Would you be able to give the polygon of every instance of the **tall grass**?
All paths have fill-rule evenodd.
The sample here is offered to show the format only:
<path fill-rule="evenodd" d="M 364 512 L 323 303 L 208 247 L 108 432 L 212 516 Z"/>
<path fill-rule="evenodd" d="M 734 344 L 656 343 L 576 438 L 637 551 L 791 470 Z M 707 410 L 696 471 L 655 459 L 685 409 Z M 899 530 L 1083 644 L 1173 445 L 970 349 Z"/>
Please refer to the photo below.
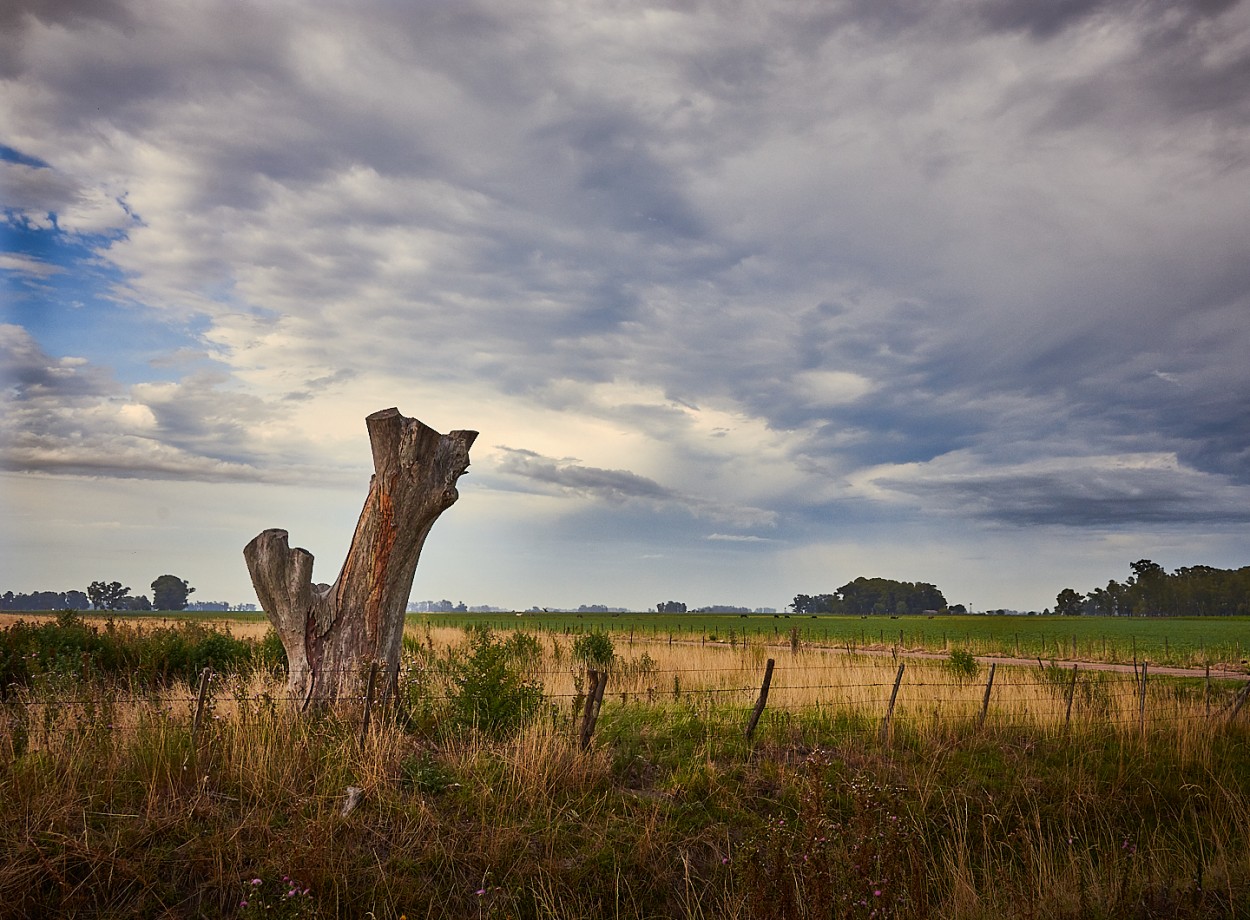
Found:
<path fill-rule="evenodd" d="M 19 690 L 0 713 L 0 916 L 198 917 L 269 915 L 343 917 L 936 917 L 1244 917 L 1250 893 L 1250 722 L 1207 715 L 1205 687 L 1148 680 L 1148 721 L 1141 727 L 1139 684 L 1080 673 L 1072 720 L 1066 721 L 1068 671 L 997 669 L 991 715 L 980 723 L 985 672 L 958 678 L 940 662 L 908 663 L 891 734 L 883 742 L 877 729 L 897 670 L 893 660 L 810 651 L 619 643 L 595 744 L 583 753 L 572 730 L 579 671 L 568 639 L 517 645 L 518 663 L 548 696 L 514 732 L 490 734 L 467 725 L 448 704 L 457 667 L 474 652 L 462 631 L 417 630 L 409 637 L 403 706 L 423 703 L 425 715 L 389 707 L 361 741 L 359 705 L 299 715 L 270 671 L 244 671 L 215 678 L 198 737 L 191 734 L 196 689 L 184 680 L 134 693 L 76 676 Z M 772 694 L 754 744 L 742 732 L 767 656 L 779 659 Z M 362 805 L 342 815 L 347 787 L 363 788 Z"/>

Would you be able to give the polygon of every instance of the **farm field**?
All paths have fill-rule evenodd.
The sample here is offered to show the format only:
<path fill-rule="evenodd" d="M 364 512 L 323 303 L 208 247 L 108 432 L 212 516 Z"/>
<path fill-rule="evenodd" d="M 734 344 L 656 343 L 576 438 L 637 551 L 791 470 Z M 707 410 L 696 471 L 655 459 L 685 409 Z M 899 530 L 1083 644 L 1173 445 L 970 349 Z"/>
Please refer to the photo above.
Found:
<path fill-rule="evenodd" d="M 77 622 L 41 633 L 42 649 L 70 648 L 64 657 L 32 658 L 27 683 L 7 687 L 0 719 L 0 916 L 199 917 L 656 917 L 801 918 L 1245 917 L 1250 899 L 1250 706 L 1237 711 L 1246 680 L 1151 678 L 1050 665 L 990 669 L 967 656 L 907 661 L 757 638 L 681 642 L 614 631 L 605 660 L 603 634 L 515 627 L 488 632 L 416 618 L 408 628 L 397 692 L 380 700 L 366 724 L 363 699 L 345 699 L 328 711 L 299 714 L 263 654 L 216 671 L 199 687 L 149 659 L 154 677 L 111 675 L 84 650 L 94 632 Z M 596 724 L 582 745 L 589 662 L 610 675 Z M 156 622 L 165 647 L 211 641 L 198 623 Z M 768 659 L 775 660 L 770 693 L 753 737 L 745 733 Z M 114 624 L 113 644 L 138 641 L 140 630 Z M 344 814 L 348 787 L 361 789 L 360 805 Z"/>
<path fill-rule="evenodd" d="M 1135 618 L 959 615 L 872 617 L 774 615 L 618 613 L 491 613 L 409 613 L 407 624 L 463 628 L 480 624 L 495 630 L 516 630 L 569 636 L 602 631 L 616 637 L 732 644 L 746 637 L 772 645 L 788 647 L 793 629 L 803 644 L 856 649 L 904 650 L 946 653 L 957 647 L 975 655 L 1126 664 L 1147 661 L 1154 665 L 1201 668 L 1207 665 L 1237 673 L 1250 673 L 1250 617 Z M 114 620 L 139 624 L 204 623 L 229 629 L 237 635 L 260 638 L 269 626 L 263 613 L 164 612 L 117 614 Z M 47 620 L 56 614 L 45 612 L 0 614 L 0 627 L 20 619 Z M 84 618 L 101 624 L 107 618 L 88 611 Z"/>
<path fill-rule="evenodd" d="M 1125 663 L 1147 660 L 1153 664 L 1198 667 L 1207 665 L 1242 670 L 1250 650 L 1250 617 L 1137 618 L 950 615 L 883 617 L 761 615 L 553 613 L 549 614 L 431 613 L 409 615 L 409 623 L 455 626 L 482 624 L 498 629 L 517 629 L 563 634 L 604 631 L 618 637 L 665 638 L 732 643 L 746 637 L 787 646 L 793 629 L 803 643 L 827 646 L 945 652 L 958 647 L 977 655 Z"/>

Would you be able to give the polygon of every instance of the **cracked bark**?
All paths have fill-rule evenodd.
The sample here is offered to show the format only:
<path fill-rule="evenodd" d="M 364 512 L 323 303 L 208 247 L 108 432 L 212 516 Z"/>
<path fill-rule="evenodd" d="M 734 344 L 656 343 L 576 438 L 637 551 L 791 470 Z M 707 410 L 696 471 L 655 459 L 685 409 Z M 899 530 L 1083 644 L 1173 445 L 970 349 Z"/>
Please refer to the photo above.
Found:
<path fill-rule="evenodd" d="M 304 548 L 290 548 L 287 530 L 265 529 L 244 548 L 244 556 L 259 601 L 283 643 L 289 663 L 289 690 L 306 706 L 356 694 L 370 662 L 377 661 L 392 675 L 399 659 L 407 601 L 424 541 L 437 518 L 459 498 L 455 483 L 469 466 L 469 452 L 478 432 L 456 430 L 444 435 L 391 407 L 366 417 L 374 465 L 369 491 L 339 576 L 332 585 L 312 583 L 313 555 Z"/>

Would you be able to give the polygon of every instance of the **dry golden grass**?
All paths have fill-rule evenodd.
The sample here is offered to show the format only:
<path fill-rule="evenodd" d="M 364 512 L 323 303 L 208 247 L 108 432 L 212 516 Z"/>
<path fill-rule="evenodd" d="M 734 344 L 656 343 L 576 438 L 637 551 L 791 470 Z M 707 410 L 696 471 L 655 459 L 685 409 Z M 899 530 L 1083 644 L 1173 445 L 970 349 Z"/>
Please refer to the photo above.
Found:
<path fill-rule="evenodd" d="M 995 666 L 988 706 L 984 704 L 991 667 L 981 664 L 974 675 L 953 670 L 947 660 L 934 658 L 900 658 L 835 649 L 766 644 L 757 639 L 733 644 L 642 638 L 630 642 L 618 638 L 606 701 L 658 703 L 700 697 L 713 706 L 748 708 L 756 702 L 768 658 L 775 660 L 767 711 L 837 711 L 880 720 L 885 714 L 901 664 L 904 670 L 895 702 L 894 717 L 918 730 L 941 732 L 948 723 L 980 719 L 984 707 L 986 724 L 1028 725 L 1040 731 L 1056 732 L 1081 727 L 1101 727 L 1117 732 L 1159 731 L 1175 735 L 1180 743 L 1201 744 L 1209 719 L 1220 715 L 1220 703 L 1229 693 L 1190 682 L 1186 690 L 1175 680 L 1147 677 L 1144 716 L 1140 682 L 1134 674 L 1083 667 L 1075 672 L 1062 666 Z M 578 696 L 584 667 L 572 657 L 573 636 L 535 634 L 544 656 L 527 666 L 551 697 L 563 701 Z M 408 635 L 441 652 L 461 644 L 466 634 L 460 628 L 411 626 Z"/>
<path fill-rule="evenodd" d="M 898 666 L 888 657 L 773 646 L 620 640 L 599 734 L 590 751 L 581 751 L 570 728 L 581 666 L 571 658 L 572 637 L 540 635 L 541 659 L 527 664 L 558 704 L 505 739 L 431 723 L 413 730 L 379 716 L 361 741 L 359 705 L 299 716 L 281 681 L 261 672 L 216 677 L 198 736 L 191 736 L 197 688 L 184 683 L 140 694 L 77 684 L 40 687 L 0 709 L 0 916 L 231 916 L 245 879 L 296 873 L 316 892 L 317 916 L 726 917 L 861 916 L 835 900 L 842 890 L 883 891 L 896 918 L 1180 916 L 1233 918 L 1250 893 L 1250 797 L 1244 729 L 1207 715 L 1202 689 L 1162 680 L 1148 684 L 1146 732 L 1138 731 L 1138 685 L 1130 676 L 1080 673 L 1071 724 L 1065 727 L 1068 672 L 998 667 L 986 724 L 977 728 L 988 669 L 962 680 L 939 661 L 906 660 L 892 744 L 876 737 Z M 741 728 L 770 656 L 777 664 L 761 738 L 748 745 Z M 413 628 L 409 638 L 443 656 L 464 643 L 463 631 Z M 364 802 L 350 817 L 339 814 L 348 785 L 365 789 Z M 838 714 L 854 714 L 855 732 L 831 732 Z M 781 886 L 803 895 L 792 912 L 777 897 Z M 903 830 L 876 848 L 887 818 Z"/>
<path fill-rule="evenodd" d="M 112 617 L 84 611 L 78 618 L 85 624 L 99 628 L 105 627 L 110 620 L 123 624 L 139 633 L 155 629 L 168 627 L 194 618 L 184 616 L 166 617 L 155 615 L 141 617 L 129 616 Z M 253 618 L 237 619 L 216 616 L 200 621 L 211 628 L 244 639 L 261 640 L 271 627 L 267 621 Z M 9 613 L 0 613 L 0 631 L 20 621 L 39 624 L 57 620 L 58 612 Z"/>

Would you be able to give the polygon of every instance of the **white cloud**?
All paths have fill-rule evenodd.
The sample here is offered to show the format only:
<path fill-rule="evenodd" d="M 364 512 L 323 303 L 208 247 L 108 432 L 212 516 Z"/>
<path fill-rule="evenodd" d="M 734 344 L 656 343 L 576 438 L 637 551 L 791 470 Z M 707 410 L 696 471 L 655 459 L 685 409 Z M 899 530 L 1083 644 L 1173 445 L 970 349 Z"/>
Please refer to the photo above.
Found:
<path fill-rule="evenodd" d="M 1250 481 L 1245 314 L 1250 304 L 1247 88 L 1239 77 L 1250 19 L 1244 5 L 1220 11 L 1131 5 L 1091 14 L 1027 4 L 738 6 L 690 11 L 630 5 L 460 4 L 436 14 L 393 4 L 307 5 L 300 13 L 214 1 L 188 9 L 121 0 L 71 13 L 63 5 L 20 18 L 3 38 L 5 140 L 34 164 L 1 162 L 7 207 L 32 227 L 116 237 L 94 254 L 109 291 L 176 343 L 137 366 L 118 367 L 106 320 L 85 309 L 72 319 L 90 331 L 63 348 L 16 342 L 5 425 L 9 466 L 45 472 L 94 464 L 95 475 L 320 482 L 368 478 L 363 416 L 391 404 L 438 427 L 482 430 L 470 482 L 510 503 L 520 482 L 563 496 L 529 496 L 547 526 L 571 527 L 588 515 L 647 509 L 667 559 L 692 536 L 706 552 L 740 540 L 702 539 L 687 518 L 786 531 L 787 546 L 891 515 L 1022 522 L 1068 516 L 1091 527 L 1177 514 L 1199 529 Z M 83 273 L 31 252 L 5 254 L 0 269 L 48 286 Z"/>
<path fill-rule="evenodd" d="M 871 381 L 857 374 L 843 371 L 806 371 L 795 376 L 796 389 L 807 405 L 816 408 L 837 406 L 854 401 L 868 394 L 873 388 Z"/>
<path fill-rule="evenodd" d="M 63 272 L 63 268 L 20 253 L 0 253 L 0 271 L 11 271 L 19 274 L 38 279 L 44 279 Z"/>

